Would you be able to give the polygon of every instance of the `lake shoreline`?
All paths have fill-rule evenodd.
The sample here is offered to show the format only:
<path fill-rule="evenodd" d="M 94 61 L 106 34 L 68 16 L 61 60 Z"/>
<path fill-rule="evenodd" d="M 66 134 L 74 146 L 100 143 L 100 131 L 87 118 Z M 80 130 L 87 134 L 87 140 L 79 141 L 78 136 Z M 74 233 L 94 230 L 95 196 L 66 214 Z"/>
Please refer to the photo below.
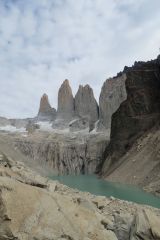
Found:
<path fill-rule="evenodd" d="M 97 195 L 116 198 L 123 200 L 134 202 L 140 204 L 144 204 L 159 208 L 160 208 L 160 198 L 150 193 L 148 193 L 139 187 L 129 184 L 124 184 L 115 182 L 107 181 L 97 177 L 97 175 L 62 175 L 58 176 L 55 176 L 49 177 L 53 180 L 58 180 L 60 183 L 77 190 L 79 191 L 88 192 L 92 194 Z"/>

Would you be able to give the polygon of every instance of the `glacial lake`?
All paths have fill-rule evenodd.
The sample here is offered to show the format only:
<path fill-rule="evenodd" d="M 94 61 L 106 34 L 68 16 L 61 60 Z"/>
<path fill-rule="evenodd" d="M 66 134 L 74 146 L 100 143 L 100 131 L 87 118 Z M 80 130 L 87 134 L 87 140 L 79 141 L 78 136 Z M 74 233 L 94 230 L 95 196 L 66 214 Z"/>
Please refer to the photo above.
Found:
<path fill-rule="evenodd" d="M 154 195 L 147 193 L 139 188 L 132 185 L 128 185 L 124 184 L 109 182 L 98 178 L 94 175 L 81 175 L 75 176 L 69 175 L 66 175 L 62 176 L 55 176 L 49 177 L 54 180 L 58 180 L 59 182 L 72 188 L 77 189 L 81 191 L 90 192 L 91 194 L 105 196 L 109 197 L 112 196 L 119 199 L 135 202 L 137 203 L 149 205 L 158 208 L 160 208 L 160 198 L 154 196 Z"/>

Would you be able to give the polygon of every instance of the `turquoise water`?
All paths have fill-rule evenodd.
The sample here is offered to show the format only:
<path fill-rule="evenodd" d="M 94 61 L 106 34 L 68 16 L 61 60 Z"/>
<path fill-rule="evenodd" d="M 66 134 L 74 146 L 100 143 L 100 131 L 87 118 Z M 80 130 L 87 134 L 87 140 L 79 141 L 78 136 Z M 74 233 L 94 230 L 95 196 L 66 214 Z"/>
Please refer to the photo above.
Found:
<path fill-rule="evenodd" d="M 94 175 L 82 175 L 74 176 L 70 175 L 67 175 L 63 176 L 54 176 L 50 177 L 54 180 L 57 180 L 62 183 L 72 188 L 75 188 L 79 190 L 89 192 L 95 195 L 100 195 L 109 197 L 112 196 L 119 199 L 126 200 L 142 204 L 146 204 L 155 207 L 160 208 L 160 198 L 154 196 L 154 195 L 147 193 L 140 189 L 134 186 L 117 183 L 110 182 L 100 179 L 99 179 Z"/>

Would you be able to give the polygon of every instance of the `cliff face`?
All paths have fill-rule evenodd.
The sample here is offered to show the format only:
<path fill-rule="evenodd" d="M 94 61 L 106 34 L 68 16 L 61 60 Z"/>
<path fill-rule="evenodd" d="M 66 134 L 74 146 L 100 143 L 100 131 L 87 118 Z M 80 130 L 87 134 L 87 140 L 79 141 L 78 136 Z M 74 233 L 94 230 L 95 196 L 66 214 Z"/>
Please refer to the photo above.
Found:
<path fill-rule="evenodd" d="M 27 138 L 18 138 L 14 140 L 15 146 L 17 148 L 26 156 L 28 156 L 36 162 L 42 165 L 49 166 L 52 171 L 60 174 L 88 174 L 94 173 L 96 169 L 98 164 L 102 161 L 102 155 L 108 142 L 106 135 L 100 134 L 93 135 L 67 134 L 53 133 L 49 134 L 41 133 L 34 135 Z"/>
<path fill-rule="evenodd" d="M 91 87 L 88 85 L 82 86 L 80 85 L 77 93 L 75 96 L 75 112 L 77 116 L 82 117 L 88 117 L 90 124 L 91 125 L 95 123 L 98 119 L 98 105 L 94 97 L 93 91 Z"/>
<path fill-rule="evenodd" d="M 102 169 L 103 174 L 105 175 L 113 171 L 116 167 L 120 165 L 122 160 L 119 158 L 123 155 L 129 150 L 138 137 L 142 136 L 144 132 L 152 128 L 154 125 L 159 124 L 160 114 L 160 67 L 159 60 L 158 59 L 148 62 L 137 62 L 133 67 L 124 69 L 126 76 L 126 82 L 125 82 L 127 93 L 127 98 L 120 106 L 118 110 L 114 113 L 112 117 L 111 132 L 111 140 L 109 146 L 106 150 L 106 155 L 104 163 Z"/>
<path fill-rule="evenodd" d="M 106 80 L 103 85 L 101 91 L 99 101 L 99 128 L 107 128 L 107 129 L 111 127 L 111 119 L 112 115 L 119 107 L 122 102 L 127 98 L 125 82 L 126 80 L 126 75 L 125 73 L 120 76 L 119 76 L 112 78 Z"/>
<path fill-rule="evenodd" d="M 39 120 L 51 120 L 53 121 L 55 119 L 56 115 L 56 110 L 53 108 L 51 106 L 49 102 L 47 94 L 43 94 L 43 96 L 41 97 L 39 110 L 37 118 Z"/>

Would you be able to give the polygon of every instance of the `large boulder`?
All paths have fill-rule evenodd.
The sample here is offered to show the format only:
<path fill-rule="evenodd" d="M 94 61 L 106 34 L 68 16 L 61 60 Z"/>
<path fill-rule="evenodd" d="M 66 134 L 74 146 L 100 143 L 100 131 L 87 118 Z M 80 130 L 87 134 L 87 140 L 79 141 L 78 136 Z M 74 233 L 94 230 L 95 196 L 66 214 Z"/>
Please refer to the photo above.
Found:
<path fill-rule="evenodd" d="M 78 91 L 75 96 L 75 112 L 77 116 L 82 117 L 88 117 L 90 124 L 94 124 L 98 119 L 98 105 L 95 98 L 94 97 L 93 91 L 91 87 L 89 85 L 85 85 L 85 86 L 80 85 Z"/>
<path fill-rule="evenodd" d="M 71 119 L 74 115 L 74 100 L 71 87 L 70 88 L 69 81 L 67 80 L 65 80 L 62 84 L 59 90 L 58 95 L 58 104 L 57 117 L 61 119 L 67 119 L 65 120 Z"/>
<path fill-rule="evenodd" d="M 148 210 L 142 210 L 144 211 L 139 211 L 135 217 L 135 220 L 131 228 L 131 234 L 130 239 L 133 240 L 141 239 L 148 240 L 160 239 L 160 227 L 159 229 L 160 223 L 160 219 L 159 217 L 154 215 L 152 211 Z"/>
<path fill-rule="evenodd" d="M 39 110 L 37 118 L 40 121 L 51 121 L 51 120 L 53 121 L 55 119 L 56 115 L 56 110 L 53 108 L 51 106 L 48 99 L 48 95 L 47 94 L 43 94 L 43 96 L 41 97 Z"/>

